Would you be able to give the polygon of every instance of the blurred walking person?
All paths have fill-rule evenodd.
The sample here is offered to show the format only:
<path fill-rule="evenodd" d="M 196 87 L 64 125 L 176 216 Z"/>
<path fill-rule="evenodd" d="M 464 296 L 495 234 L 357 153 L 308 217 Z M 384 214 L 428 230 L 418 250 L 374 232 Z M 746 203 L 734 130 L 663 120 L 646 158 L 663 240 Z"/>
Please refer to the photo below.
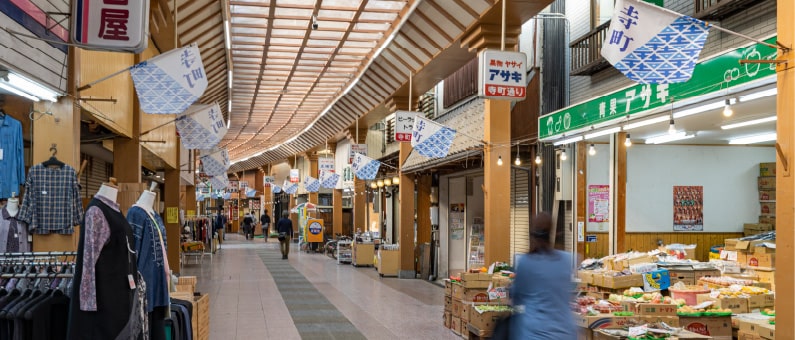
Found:
<path fill-rule="evenodd" d="M 289 211 L 284 211 L 282 217 L 276 224 L 276 230 L 279 234 L 278 238 L 280 243 L 280 247 L 282 255 L 282 259 L 288 259 L 290 242 L 293 236 L 293 226 L 292 222 L 289 217 Z"/>

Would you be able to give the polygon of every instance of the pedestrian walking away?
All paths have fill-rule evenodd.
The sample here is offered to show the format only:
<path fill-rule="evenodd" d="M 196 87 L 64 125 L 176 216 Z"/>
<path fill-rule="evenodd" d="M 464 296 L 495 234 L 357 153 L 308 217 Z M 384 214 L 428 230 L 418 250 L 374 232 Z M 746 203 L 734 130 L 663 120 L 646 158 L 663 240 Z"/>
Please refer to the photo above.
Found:
<path fill-rule="evenodd" d="M 280 247 L 282 255 L 282 259 L 288 259 L 289 249 L 290 243 L 293 236 L 293 226 L 292 222 L 289 217 L 289 212 L 284 211 L 282 217 L 276 224 L 276 230 L 279 234 L 278 238 L 280 243 Z"/>
<path fill-rule="evenodd" d="M 271 221 L 271 219 L 269 215 L 268 216 L 268 211 L 266 208 L 260 218 L 262 233 L 266 242 L 268 241 L 269 233 L 270 235 L 269 229 Z"/>
<path fill-rule="evenodd" d="M 243 231 L 245 235 L 246 239 L 246 240 L 253 239 L 254 218 L 249 211 L 245 216 L 243 220 Z"/>

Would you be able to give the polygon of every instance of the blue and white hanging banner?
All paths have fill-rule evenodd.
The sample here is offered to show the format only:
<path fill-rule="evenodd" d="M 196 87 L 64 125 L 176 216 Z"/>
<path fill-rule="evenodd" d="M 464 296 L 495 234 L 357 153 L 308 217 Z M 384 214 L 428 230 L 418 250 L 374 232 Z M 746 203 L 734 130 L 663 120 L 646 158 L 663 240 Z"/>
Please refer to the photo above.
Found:
<path fill-rule="evenodd" d="M 184 112 L 177 115 L 176 120 L 176 127 L 182 142 L 186 149 L 209 149 L 215 147 L 226 134 L 227 128 L 219 105 L 216 103 L 211 105 L 194 105 Z"/>
<path fill-rule="evenodd" d="M 211 199 L 215 200 L 216 199 L 221 198 L 220 194 L 218 193 L 211 193 L 210 195 Z"/>
<path fill-rule="evenodd" d="M 282 192 L 282 187 L 279 186 L 274 184 L 272 187 L 272 193 L 277 194 Z"/>
<path fill-rule="evenodd" d="M 326 170 L 320 172 L 320 182 L 322 187 L 325 188 L 334 189 L 339 181 L 340 175 L 330 171 L 324 171 Z"/>
<path fill-rule="evenodd" d="M 202 163 L 202 168 L 204 173 L 210 176 L 224 175 L 231 165 L 229 158 L 228 152 L 225 148 L 217 151 L 202 151 L 203 156 L 199 156 Z"/>
<path fill-rule="evenodd" d="M 304 179 L 304 185 L 305 189 L 309 192 L 316 192 L 319 190 L 321 182 L 316 178 L 308 176 Z"/>
<path fill-rule="evenodd" d="M 247 187 L 245 191 L 245 193 L 246 197 L 251 198 L 256 196 L 257 192 L 254 188 Z"/>
<path fill-rule="evenodd" d="M 291 183 L 286 187 L 284 188 L 284 192 L 288 194 L 295 194 L 297 191 L 299 187 L 298 183 Z"/>
<path fill-rule="evenodd" d="M 231 193 L 224 193 L 222 196 L 223 199 L 227 200 L 231 199 Z"/>
<path fill-rule="evenodd" d="M 375 178 L 377 174 L 381 164 L 380 162 L 364 155 L 360 153 L 355 153 L 353 159 L 352 168 L 357 178 L 366 180 L 370 180 Z"/>
<path fill-rule="evenodd" d="M 210 183 L 213 189 L 220 189 L 224 188 L 225 189 L 229 185 L 229 181 L 226 175 L 224 174 L 222 175 L 214 176 L 209 179 Z"/>
<path fill-rule="evenodd" d="M 413 127 L 411 144 L 418 153 L 423 156 L 433 158 L 442 158 L 447 156 L 451 145 L 456 135 L 456 131 L 419 115 L 417 115 Z"/>
<path fill-rule="evenodd" d="M 687 16 L 665 10 L 658 6 L 637 0 L 617 0 L 611 23 L 602 46 L 601 55 L 617 69 L 630 79 L 643 84 L 664 84 L 685 82 L 690 79 L 709 32 L 710 25 L 703 21 Z"/>
<path fill-rule="evenodd" d="M 141 108 L 144 112 L 151 114 L 177 114 L 185 111 L 202 96 L 208 86 L 208 82 L 198 47 L 195 43 L 186 47 L 172 50 L 137 64 L 132 67 L 130 71 Z"/>

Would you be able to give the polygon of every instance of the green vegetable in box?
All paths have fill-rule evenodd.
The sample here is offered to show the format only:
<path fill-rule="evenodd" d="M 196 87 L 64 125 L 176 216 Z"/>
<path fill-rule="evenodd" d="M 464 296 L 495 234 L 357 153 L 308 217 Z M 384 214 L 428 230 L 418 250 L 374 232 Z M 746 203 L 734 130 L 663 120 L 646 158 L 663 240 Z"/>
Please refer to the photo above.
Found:
<path fill-rule="evenodd" d="M 475 308 L 478 312 L 489 312 L 487 311 L 496 312 L 512 312 L 512 308 L 511 306 L 503 305 L 476 305 Z"/>

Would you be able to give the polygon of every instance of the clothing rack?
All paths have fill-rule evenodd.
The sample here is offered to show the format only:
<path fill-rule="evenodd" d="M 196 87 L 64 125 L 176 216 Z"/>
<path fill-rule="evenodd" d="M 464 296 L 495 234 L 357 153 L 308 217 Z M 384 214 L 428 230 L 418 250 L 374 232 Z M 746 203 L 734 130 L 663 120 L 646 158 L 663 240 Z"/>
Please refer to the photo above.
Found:
<path fill-rule="evenodd" d="M 9 273 L 7 274 L 0 274 L 0 279 L 17 278 L 31 278 L 29 279 L 36 278 L 73 278 L 73 273 Z"/>
<path fill-rule="evenodd" d="M 76 256 L 78 252 L 18 252 L 14 253 L 13 251 L 8 253 L 0 253 L 0 259 L 7 257 L 36 257 L 53 256 L 51 257 L 58 256 Z"/>
<path fill-rule="evenodd" d="M 186 263 L 187 259 L 187 256 L 199 257 L 200 264 L 203 261 L 204 255 L 209 255 L 212 262 L 213 238 L 214 229 L 212 225 L 212 214 L 207 214 L 205 215 L 186 215 L 183 227 L 187 226 L 191 228 L 190 234 L 193 241 L 199 241 L 204 245 L 202 251 L 183 251 L 181 246 L 181 264 Z"/>

